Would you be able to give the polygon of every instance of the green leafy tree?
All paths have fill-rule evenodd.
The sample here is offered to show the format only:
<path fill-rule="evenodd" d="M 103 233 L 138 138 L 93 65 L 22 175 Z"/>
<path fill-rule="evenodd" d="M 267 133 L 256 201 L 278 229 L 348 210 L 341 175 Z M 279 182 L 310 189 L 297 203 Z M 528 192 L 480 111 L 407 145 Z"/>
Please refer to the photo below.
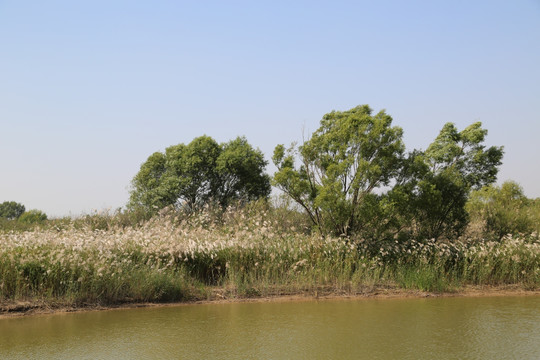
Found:
<path fill-rule="evenodd" d="M 239 137 L 222 145 L 222 150 L 217 158 L 215 167 L 217 180 L 217 187 L 215 191 L 218 202 L 223 205 L 228 205 L 230 201 L 239 199 L 246 200 L 255 200 L 261 198 L 267 198 L 271 191 L 269 176 L 263 173 L 267 163 L 262 153 L 258 150 L 254 150 L 244 137 Z"/>
<path fill-rule="evenodd" d="M 459 133 L 454 124 L 450 123 L 445 124 L 435 141 L 429 146 L 425 153 L 425 159 L 430 168 L 431 172 L 437 174 L 447 171 L 451 171 L 456 172 L 465 187 L 469 189 L 478 189 L 495 181 L 503 155 L 503 147 L 498 147 L 494 146 L 487 148 L 483 143 L 488 132 L 486 129 L 482 129 L 482 122 L 475 122 Z"/>
<path fill-rule="evenodd" d="M 494 182 L 503 156 L 503 148 L 494 146 L 487 148 L 483 143 L 488 130 L 482 129 L 480 122 L 475 122 L 459 133 L 454 124 L 446 123 L 438 136 L 425 152 L 413 151 L 404 162 L 401 173 L 396 184 L 389 195 L 401 226 L 398 230 L 407 229 L 411 235 L 420 238 L 439 238 L 443 236 L 449 238 L 461 235 L 468 222 L 468 214 L 465 208 L 471 190 L 477 189 Z"/>
<path fill-rule="evenodd" d="M 269 197 L 270 189 L 269 177 L 263 172 L 267 164 L 261 151 L 251 147 L 245 138 L 241 137 L 226 143 L 219 144 L 209 136 L 201 136 L 186 145 L 180 144 L 168 147 L 164 153 L 156 152 L 149 157 L 132 180 L 132 188 L 129 207 L 134 208 L 143 208 L 150 212 L 154 212 L 167 206 L 173 205 L 178 207 L 195 208 L 210 202 L 215 202 L 222 206 L 227 206 L 231 201 L 240 200 L 252 200 Z"/>
<path fill-rule="evenodd" d="M 534 202 L 529 200 L 524 194 L 520 185 L 512 181 L 506 181 L 499 187 L 491 185 L 482 188 L 472 192 L 466 207 L 473 221 L 478 221 L 484 224 L 485 230 L 488 234 L 498 239 L 508 234 L 529 233 L 533 232 L 535 229 L 534 219 L 530 210 L 534 210 Z"/>
<path fill-rule="evenodd" d="M 25 206 L 19 203 L 12 201 L 6 201 L 0 204 L 0 218 L 4 218 L 10 220 L 16 219 L 20 217 L 25 211 Z"/>
<path fill-rule="evenodd" d="M 392 126 L 392 118 L 383 110 L 372 116 L 372 109 L 366 104 L 343 112 L 333 111 L 325 115 L 320 123 L 320 128 L 298 148 L 293 144 L 288 150 L 282 145 L 278 145 L 274 150 L 273 160 L 278 169 L 273 178 L 273 184 L 290 196 L 306 211 L 314 224 L 323 232 L 347 235 L 362 228 L 367 220 L 363 215 L 373 210 L 370 205 L 373 201 L 373 195 L 376 190 L 388 185 L 400 168 L 400 159 L 404 150 L 401 128 Z M 300 166 L 295 165 L 296 159 L 300 159 Z"/>
<path fill-rule="evenodd" d="M 32 224 L 41 223 L 47 220 L 47 215 L 43 212 L 39 210 L 34 209 L 24 212 L 18 219 L 18 221 L 27 224 Z"/>

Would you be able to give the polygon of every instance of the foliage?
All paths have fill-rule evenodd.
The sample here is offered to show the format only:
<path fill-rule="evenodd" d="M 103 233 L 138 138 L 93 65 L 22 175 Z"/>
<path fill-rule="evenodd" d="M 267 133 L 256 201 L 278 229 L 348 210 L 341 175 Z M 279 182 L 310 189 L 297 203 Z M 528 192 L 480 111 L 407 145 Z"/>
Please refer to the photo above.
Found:
<path fill-rule="evenodd" d="M 286 151 L 284 145 L 278 145 L 274 151 L 273 160 L 278 169 L 274 176 L 273 183 L 298 203 L 308 214 L 312 221 L 322 232 L 347 235 L 351 232 L 362 227 L 364 221 L 361 210 L 366 198 L 382 187 L 388 185 L 399 169 L 401 155 L 404 149 L 402 141 L 402 128 L 392 126 L 392 118 L 383 111 L 372 116 L 372 109 L 366 104 L 344 112 L 334 111 L 323 116 L 319 129 L 297 150 L 294 145 Z M 300 167 L 295 166 L 295 156 L 300 158 Z"/>
<path fill-rule="evenodd" d="M 39 210 L 34 209 L 32 210 L 27 211 L 20 216 L 18 220 L 19 222 L 27 224 L 31 224 L 42 223 L 47 220 L 47 215 L 43 212 Z"/>
<path fill-rule="evenodd" d="M 496 147 L 494 146 L 487 148 L 483 144 L 488 131 L 482 128 L 481 122 L 476 122 L 459 132 L 453 123 L 446 123 L 437 138 L 428 148 L 425 153 L 427 163 L 430 167 L 431 172 L 437 174 L 451 169 L 457 173 L 461 178 L 465 187 L 471 189 L 478 189 L 495 181 L 503 154 L 503 147 Z"/>
<path fill-rule="evenodd" d="M 395 287 L 419 289 L 429 291 L 450 291 L 468 284 L 484 285 L 517 284 L 534 289 L 540 287 L 540 243 L 536 237 L 505 237 L 499 242 L 482 241 L 445 243 L 433 241 L 386 242 L 376 247 L 361 239 L 354 245 L 345 238 L 302 233 L 278 224 L 270 211 L 260 203 L 240 209 L 228 208 L 219 219 L 206 211 L 194 212 L 186 218 L 157 217 L 138 227 L 112 227 L 106 230 L 93 230 L 89 227 L 57 229 L 38 229 L 32 232 L 0 233 L 0 305 L 7 301 L 36 300 L 47 303 L 87 304 L 109 304 L 125 302 L 173 301 L 205 298 L 217 290 L 222 298 L 292 293 L 313 293 L 325 289 L 339 293 L 360 293 L 371 287 Z"/>
<path fill-rule="evenodd" d="M 6 201 L 0 204 L 0 218 L 4 218 L 10 220 L 16 219 L 20 217 L 25 211 L 25 206 L 19 203 L 12 201 Z"/>
<path fill-rule="evenodd" d="M 202 136 L 194 139 L 189 145 L 181 144 L 168 147 L 164 153 L 157 152 L 153 154 L 141 166 L 140 170 L 133 179 L 129 209 L 142 208 L 149 212 L 153 213 L 168 206 L 184 207 L 190 209 L 199 207 L 210 202 L 216 202 L 225 208 L 233 200 L 252 200 L 260 198 L 266 198 L 270 192 L 269 178 L 263 171 L 267 164 L 261 151 L 252 148 L 244 137 L 239 137 L 227 143 L 219 144 L 209 136 Z"/>
<path fill-rule="evenodd" d="M 487 132 L 478 121 L 459 132 L 453 123 L 445 124 L 434 142 L 424 151 L 415 150 L 404 158 L 401 128 L 391 126 L 392 118 L 383 111 L 374 116 L 369 106 L 363 105 L 344 112 L 333 111 L 322 118 L 320 128 L 300 147 L 291 146 L 287 151 L 282 144 L 275 148 L 273 159 L 278 169 L 273 178 L 273 184 L 285 192 L 305 210 L 313 222 L 322 232 L 348 236 L 353 235 L 378 241 L 395 237 L 406 238 L 455 238 L 462 234 L 468 222 L 468 214 L 465 207 L 470 191 L 495 182 L 503 154 L 503 147 L 485 147 L 484 142 Z M 300 166 L 294 166 L 299 158 Z"/>
<path fill-rule="evenodd" d="M 470 191 L 494 182 L 503 156 L 503 148 L 493 146 L 487 149 L 483 143 L 488 131 L 481 128 L 481 123 L 477 122 L 459 132 L 453 123 L 446 123 L 438 136 L 425 152 L 413 151 L 404 162 L 401 173 L 395 186 L 389 194 L 390 202 L 393 204 L 402 229 L 406 229 L 414 238 L 454 238 L 462 234 L 468 222 L 468 215 L 465 207 Z"/>
<path fill-rule="evenodd" d="M 484 231 L 486 235 L 499 239 L 508 234 L 516 235 L 520 233 L 526 234 L 530 234 L 537 230 L 537 224 L 534 217 L 535 213 L 535 202 L 526 198 L 520 185 L 512 181 L 506 181 L 499 187 L 491 185 L 483 188 L 479 190 L 473 191 L 467 204 L 467 209 L 470 214 L 472 219 L 476 222 L 481 222 L 485 228 Z"/>
<path fill-rule="evenodd" d="M 216 190 L 215 198 L 220 205 L 225 206 L 229 205 L 233 200 L 255 200 L 261 198 L 267 198 L 271 190 L 269 176 L 263 173 L 267 163 L 261 150 L 254 150 L 244 137 L 240 137 L 221 145 L 222 149 L 216 161 L 217 191 Z"/>

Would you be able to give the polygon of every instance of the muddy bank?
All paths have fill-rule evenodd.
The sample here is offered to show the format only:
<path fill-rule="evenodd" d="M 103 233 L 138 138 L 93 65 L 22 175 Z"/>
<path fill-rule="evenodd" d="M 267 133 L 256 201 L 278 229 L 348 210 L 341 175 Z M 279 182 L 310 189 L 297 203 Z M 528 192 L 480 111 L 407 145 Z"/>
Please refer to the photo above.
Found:
<path fill-rule="evenodd" d="M 540 296 L 540 289 L 526 289 L 518 285 L 506 285 L 504 286 L 467 286 L 455 291 L 442 293 L 387 287 L 369 287 L 353 293 L 340 290 L 323 288 L 312 291 L 303 291 L 293 292 L 277 291 L 271 294 L 263 296 L 240 297 L 232 295 L 229 290 L 222 288 L 215 288 L 204 298 L 194 298 L 182 302 L 164 303 L 125 303 L 104 305 L 100 304 L 69 304 L 58 301 L 17 301 L 0 303 L 0 318 L 46 314 L 91 311 L 104 311 L 118 309 L 129 309 L 146 307 L 184 306 L 188 305 L 216 303 L 251 302 L 302 301 L 350 299 L 360 300 L 365 299 L 415 298 L 438 297 L 479 297 L 502 296 Z"/>

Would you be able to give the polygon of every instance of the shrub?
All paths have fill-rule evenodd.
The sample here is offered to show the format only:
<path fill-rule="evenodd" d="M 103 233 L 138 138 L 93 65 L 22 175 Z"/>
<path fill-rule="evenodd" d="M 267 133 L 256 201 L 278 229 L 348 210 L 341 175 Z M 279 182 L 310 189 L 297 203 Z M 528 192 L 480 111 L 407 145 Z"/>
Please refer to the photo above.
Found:
<path fill-rule="evenodd" d="M 47 220 L 47 215 L 43 212 L 39 210 L 34 209 L 26 212 L 21 215 L 18 220 L 19 221 L 23 223 L 28 224 L 42 223 Z"/>
<path fill-rule="evenodd" d="M 520 185 L 512 181 L 507 181 L 499 187 L 495 186 L 487 186 L 472 193 L 467 204 L 467 208 L 473 222 L 482 224 L 484 231 L 488 237 L 499 239 L 508 234 L 518 235 L 519 233 L 530 234 L 536 230 L 534 216 L 535 203 L 526 198 Z"/>

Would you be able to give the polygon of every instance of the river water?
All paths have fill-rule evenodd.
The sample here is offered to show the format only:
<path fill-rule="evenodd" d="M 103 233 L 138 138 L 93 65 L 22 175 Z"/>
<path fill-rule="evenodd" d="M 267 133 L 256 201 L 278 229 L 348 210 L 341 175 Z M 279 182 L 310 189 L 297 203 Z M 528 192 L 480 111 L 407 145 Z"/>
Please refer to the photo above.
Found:
<path fill-rule="evenodd" d="M 0 359 L 540 359 L 540 297 L 517 297 L 333 300 L 288 302 L 210 304 L 47 315 L 0 319 Z"/>

